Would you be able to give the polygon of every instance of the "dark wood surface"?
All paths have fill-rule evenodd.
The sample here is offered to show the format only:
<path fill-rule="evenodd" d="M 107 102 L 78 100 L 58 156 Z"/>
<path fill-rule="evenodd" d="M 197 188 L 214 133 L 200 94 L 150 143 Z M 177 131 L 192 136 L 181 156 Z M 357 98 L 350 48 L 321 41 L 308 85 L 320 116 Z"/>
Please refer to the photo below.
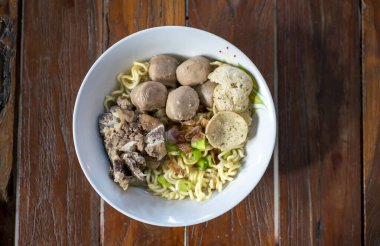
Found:
<path fill-rule="evenodd" d="M 359 2 L 354 0 L 336 1 L 325 0 L 309 1 L 278 1 L 278 45 L 279 155 L 280 183 L 280 220 L 279 243 L 287 245 L 310 245 L 314 242 L 326 245 L 360 245 L 362 233 L 361 176 L 361 95 Z"/>
<path fill-rule="evenodd" d="M 363 88 L 362 86 L 363 102 L 363 165 L 364 175 L 363 179 L 364 201 L 364 239 L 367 245 L 380 245 L 380 95 L 380 6 L 380 2 L 376 0 L 365 0 L 362 4 L 362 38 L 363 42 L 362 47 L 362 70 Z"/>
<path fill-rule="evenodd" d="M 230 0 L 212 1 L 190 0 L 72 0 L 68 1 L 18 0 L 0 1 L 0 204 L 0 245 L 90 245 L 365 245 L 380 245 L 380 4 L 378 0 L 307 1 Z M 74 151 L 71 125 L 74 102 L 82 79 L 97 57 L 112 44 L 124 37 L 139 30 L 160 25 L 186 25 L 210 31 L 231 41 L 252 59 L 264 76 L 270 88 L 278 110 L 278 148 L 262 180 L 249 196 L 232 210 L 213 220 L 196 226 L 173 228 L 165 228 L 144 224 L 122 215 L 102 200 L 91 187 L 82 173 Z"/>
<path fill-rule="evenodd" d="M 16 89 L 17 72 L 18 72 L 17 62 L 18 54 L 17 48 L 18 44 L 18 2 L 14 0 L 7 0 L 0 2 L 0 92 L 0 222 L 0 245 L 12 244 L 14 237 L 15 215 L 16 194 L 15 189 L 16 185 L 15 174 L 16 167 L 14 159 L 17 156 L 13 155 L 15 150 L 14 143 L 17 134 L 16 129 L 17 116 L 15 114 L 15 109 L 17 100 Z"/>
<path fill-rule="evenodd" d="M 19 123 L 18 201 L 16 229 L 18 234 L 17 243 L 25 245 L 95 245 L 99 243 L 99 209 L 100 201 L 99 197 L 84 177 L 76 157 L 72 136 L 72 113 L 76 96 L 83 77 L 92 64 L 101 53 L 102 49 L 102 1 L 87 0 L 83 1 L 49 1 L 29 0 L 23 2 L 23 15 L 21 61 Z"/>

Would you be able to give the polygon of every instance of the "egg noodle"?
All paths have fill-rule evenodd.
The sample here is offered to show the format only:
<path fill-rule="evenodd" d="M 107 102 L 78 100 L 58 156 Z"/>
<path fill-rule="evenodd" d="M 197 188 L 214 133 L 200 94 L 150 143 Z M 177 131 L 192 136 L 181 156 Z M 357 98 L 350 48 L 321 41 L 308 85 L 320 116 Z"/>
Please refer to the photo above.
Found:
<path fill-rule="evenodd" d="M 164 162 L 156 169 L 147 169 L 145 173 L 148 186 L 148 188 L 153 194 L 169 200 L 179 200 L 189 198 L 192 200 L 202 201 L 210 198 L 214 190 L 221 192 L 224 186 L 235 178 L 241 166 L 241 160 L 245 157 L 244 150 L 244 144 L 236 148 L 228 151 L 223 151 L 217 155 L 217 164 L 210 162 L 206 168 L 202 169 L 196 164 L 200 159 L 195 159 L 192 153 L 186 154 L 180 151 L 169 151 Z M 131 90 L 141 82 L 147 81 L 148 77 L 148 69 L 149 63 L 134 62 L 130 72 L 117 74 L 117 87 L 105 97 L 104 104 L 106 111 L 109 111 L 110 106 L 115 105 L 118 97 L 122 95 L 129 97 Z M 153 114 L 165 124 L 168 120 L 164 110 L 159 110 Z M 207 157 L 211 158 L 210 151 L 214 149 L 210 144 L 204 150 L 200 151 L 203 161 Z M 208 109 L 211 115 L 217 113 L 216 107 Z M 216 66 L 221 66 L 223 63 L 217 61 L 210 64 Z"/>
<path fill-rule="evenodd" d="M 129 73 L 119 73 L 116 79 L 117 81 L 117 88 L 105 97 L 104 103 L 103 103 L 106 110 L 107 111 L 108 111 L 110 106 L 116 104 L 116 102 L 117 98 L 123 94 L 130 96 L 129 95 L 131 90 L 135 87 L 142 81 L 146 81 L 148 76 L 148 69 L 149 63 L 146 62 L 142 63 L 138 62 L 134 62 L 132 67 Z"/>
<path fill-rule="evenodd" d="M 221 192 L 224 184 L 234 179 L 241 165 L 240 161 L 245 157 L 244 153 L 244 149 L 241 145 L 241 147 L 228 151 L 221 152 L 218 156 L 219 163 L 210 165 L 209 167 L 204 170 L 200 170 L 196 165 L 190 155 L 179 155 L 178 152 L 168 152 L 168 159 L 156 170 L 148 170 L 147 175 L 148 188 L 156 195 L 160 196 L 169 200 L 175 199 L 180 200 L 188 197 L 193 200 L 202 201 L 210 198 L 213 190 L 217 190 Z M 202 151 L 202 156 L 206 157 L 209 153 L 212 147 L 208 146 L 205 151 Z M 169 165 L 176 165 L 182 170 L 179 173 L 172 169 Z M 165 178 L 165 182 L 160 181 L 160 178 Z"/>

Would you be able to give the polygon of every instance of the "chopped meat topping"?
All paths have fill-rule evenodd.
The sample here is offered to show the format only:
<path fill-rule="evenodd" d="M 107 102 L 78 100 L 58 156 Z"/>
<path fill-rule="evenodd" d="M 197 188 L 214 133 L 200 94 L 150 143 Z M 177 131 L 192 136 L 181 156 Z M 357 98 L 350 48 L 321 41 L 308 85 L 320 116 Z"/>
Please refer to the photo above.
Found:
<path fill-rule="evenodd" d="M 161 125 L 161 122 L 157 119 L 149 115 L 145 114 L 140 114 L 139 117 L 139 121 L 142 126 L 142 128 L 146 131 L 151 131 L 158 126 Z"/>
<path fill-rule="evenodd" d="M 99 117 L 99 129 L 104 141 L 107 153 L 111 162 L 111 175 L 115 182 L 118 183 L 125 190 L 131 185 L 146 185 L 146 175 L 143 173 L 147 166 L 158 168 L 160 161 L 166 154 L 165 140 L 164 136 L 165 132 L 164 125 L 157 119 L 147 114 L 144 114 L 137 111 L 133 111 L 133 107 L 127 96 L 120 96 L 117 101 L 117 105 L 110 108 L 109 112 L 105 113 Z"/>
<path fill-rule="evenodd" d="M 132 173 L 134 177 L 135 177 L 142 181 L 145 181 L 145 176 L 142 170 L 146 165 L 144 157 L 143 157 L 136 152 L 126 152 L 126 153 L 122 155 L 122 158 L 129 169 Z"/>
<path fill-rule="evenodd" d="M 117 100 L 117 105 L 122 109 L 132 110 L 133 108 L 133 106 L 131 102 L 127 96 L 123 95 L 121 96 L 119 96 Z"/>
<path fill-rule="evenodd" d="M 147 134 L 146 134 L 145 138 L 145 142 L 149 144 L 151 143 L 152 144 L 158 142 L 164 141 L 164 136 L 165 132 L 164 127 L 162 124 L 155 128 Z"/>
<path fill-rule="evenodd" d="M 157 158 L 153 158 L 149 156 L 147 157 L 146 158 L 146 164 L 148 168 L 152 169 L 156 169 L 160 166 L 161 162 L 162 161 L 157 160 Z"/>
<path fill-rule="evenodd" d="M 155 157 L 158 159 L 156 160 L 161 160 L 167 153 L 165 145 L 165 141 L 164 137 L 165 131 L 164 126 L 161 124 L 155 128 L 148 133 L 145 137 L 145 141 L 146 145 L 145 150 L 149 156 Z"/>
<path fill-rule="evenodd" d="M 187 153 L 187 154 L 192 152 L 192 150 L 191 146 L 187 143 L 180 143 L 179 145 L 178 143 L 178 148 L 182 151 L 186 153 Z"/>

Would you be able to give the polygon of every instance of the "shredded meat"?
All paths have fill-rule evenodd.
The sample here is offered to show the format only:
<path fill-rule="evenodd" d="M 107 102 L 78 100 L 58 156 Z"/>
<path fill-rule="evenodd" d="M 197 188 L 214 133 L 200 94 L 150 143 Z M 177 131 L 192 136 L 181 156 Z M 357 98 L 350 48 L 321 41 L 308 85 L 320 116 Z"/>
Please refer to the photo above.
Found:
<path fill-rule="evenodd" d="M 144 157 L 143 157 L 136 152 L 126 152 L 126 153 L 122 155 L 122 158 L 129 169 L 136 178 L 142 181 L 145 181 L 145 176 L 142 170 L 146 167 L 146 163 Z"/>
<path fill-rule="evenodd" d="M 176 164 L 174 162 L 170 161 L 169 160 L 168 167 L 172 170 L 177 174 L 184 175 L 184 170 Z"/>
<path fill-rule="evenodd" d="M 207 124 L 208 124 L 209 120 L 205 118 L 201 118 L 199 122 L 200 125 L 204 128 L 206 128 Z"/>
<path fill-rule="evenodd" d="M 191 119 L 186 121 L 181 122 L 182 125 L 189 126 L 195 126 L 196 124 L 195 120 Z"/>
<path fill-rule="evenodd" d="M 166 155 L 165 138 L 164 139 L 165 130 L 163 124 L 157 119 L 151 116 L 136 111 L 132 111 L 133 107 L 129 100 L 126 96 L 120 96 L 117 101 L 117 106 L 111 107 L 109 112 L 105 113 L 99 117 L 99 129 L 104 141 L 105 147 L 111 163 L 111 175 L 114 181 L 118 183 L 125 190 L 131 185 L 146 185 L 146 178 L 144 174 L 144 170 L 148 165 L 157 167 L 160 163 L 159 161 Z M 149 156 L 149 162 L 145 159 Z"/>
<path fill-rule="evenodd" d="M 146 158 L 146 164 L 148 168 L 153 169 L 157 169 L 161 164 L 162 160 L 158 161 L 157 158 L 153 158 L 149 156 L 147 157 Z"/>
<path fill-rule="evenodd" d="M 182 151 L 186 153 L 191 153 L 192 151 L 192 149 L 190 145 L 186 143 L 180 143 L 179 145 L 178 143 L 178 148 Z"/>
<path fill-rule="evenodd" d="M 123 96 L 119 96 L 117 100 L 117 105 L 122 109 L 132 110 L 133 108 L 133 106 L 131 102 L 127 96 L 121 95 Z"/>
<path fill-rule="evenodd" d="M 187 129 L 179 131 L 179 133 L 177 137 L 178 142 L 187 142 L 191 141 L 192 137 L 197 134 L 201 132 L 202 132 L 202 128 L 199 126 L 194 126 L 196 127 L 191 127 Z"/>
<path fill-rule="evenodd" d="M 157 158 L 157 160 L 161 160 L 167 153 L 165 145 L 165 141 L 164 136 L 165 133 L 164 126 L 161 124 L 149 132 L 145 137 L 145 141 L 146 145 L 145 150 L 149 156 L 151 156 Z"/>
<path fill-rule="evenodd" d="M 210 150 L 211 157 L 214 164 L 218 164 L 219 163 L 218 154 L 219 156 L 219 151 L 217 149 L 214 149 Z"/>
<path fill-rule="evenodd" d="M 142 126 L 142 128 L 146 131 L 151 131 L 158 126 L 161 125 L 161 122 L 157 119 L 149 115 L 145 114 L 140 114 L 139 117 L 139 121 Z"/>
<path fill-rule="evenodd" d="M 192 137 L 191 141 L 194 142 L 192 141 L 197 141 L 201 140 L 205 138 L 205 134 L 203 132 L 199 132 L 197 133 Z"/>

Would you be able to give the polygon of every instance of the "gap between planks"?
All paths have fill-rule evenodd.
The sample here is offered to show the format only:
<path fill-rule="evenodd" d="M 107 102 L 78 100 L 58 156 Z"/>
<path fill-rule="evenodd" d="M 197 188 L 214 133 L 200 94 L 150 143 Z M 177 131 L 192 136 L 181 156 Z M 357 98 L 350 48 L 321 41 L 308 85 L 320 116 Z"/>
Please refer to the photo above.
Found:
<path fill-rule="evenodd" d="M 17 54 L 18 58 L 18 64 L 16 61 L 16 94 L 18 94 L 15 98 L 19 100 L 16 103 L 17 107 L 15 109 L 17 114 L 17 125 L 14 127 L 17 128 L 17 143 L 15 143 L 16 149 L 14 150 L 16 155 L 14 159 L 16 162 L 15 168 L 16 186 L 16 199 L 15 218 L 15 222 L 14 231 L 15 229 L 14 238 L 14 245 L 18 245 L 19 239 L 19 233 L 20 223 L 19 225 L 20 217 L 19 213 L 20 207 L 20 181 L 19 168 L 20 164 L 21 136 L 21 125 L 22 107 L 19 106 L 22 105 L 22 98 L 21 96 L 23 76 L 23 71 L 22 67 L 24 62 L 23 60 L 24 34 L 24 0 L 19 0 L 18 5 L 18 34 L 17 32 L 19 42 L 16 45 Z"/>

